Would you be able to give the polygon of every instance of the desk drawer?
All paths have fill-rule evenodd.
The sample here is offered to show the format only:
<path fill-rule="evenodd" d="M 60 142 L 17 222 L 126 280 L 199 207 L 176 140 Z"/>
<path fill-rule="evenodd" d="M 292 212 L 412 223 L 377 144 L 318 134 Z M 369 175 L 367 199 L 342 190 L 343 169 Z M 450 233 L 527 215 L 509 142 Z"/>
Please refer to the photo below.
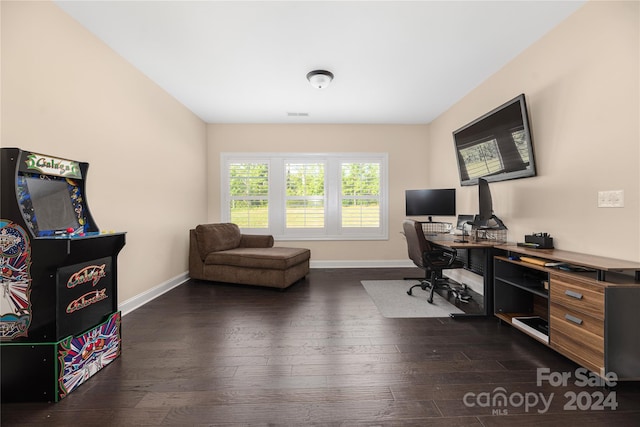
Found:
<path fill-rule="evenodd" d="M 570 309 L 558 304 L 550 303 L 550 346 L 577 362 L 597 371 L 604 367 L 604 321 Z"/>
<path fill-rule="evenodd" d="M 586 280 L 579 278 L 570 278 L 558 275 L 550 274 L 550 301 L 556 303 L 563 305 L 569 308 L 604 321 L 604 288 L 590 283 Z"/>

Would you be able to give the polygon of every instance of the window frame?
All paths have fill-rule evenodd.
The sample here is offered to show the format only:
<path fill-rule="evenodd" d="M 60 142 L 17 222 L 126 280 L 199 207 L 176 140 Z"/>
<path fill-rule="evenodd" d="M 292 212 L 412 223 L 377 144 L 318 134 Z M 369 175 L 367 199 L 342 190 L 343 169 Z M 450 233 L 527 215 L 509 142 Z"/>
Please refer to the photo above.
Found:
<path fill-rule="evenodd" d="M 389 218 L 388 199 L 388 153 L 233 153 L 225 152 L 220 155 L 221 184 L 220 189 L 220 217 L 222 222 L 230 222 L 229 164 L 236 163 L 267 162 L 269 166 L 268 216 L 269 223 L 267 228 L 242 228 L 244 233 L 273 235 L 275 240 L 388 240 L 388 222 Z M 287 163 L 325 163 L 325 226 L 313 228 L 286 228 L 286 167 Z M 378 163 L 380 168 L 379 227 L 342 227 L 342 163 Z"/>

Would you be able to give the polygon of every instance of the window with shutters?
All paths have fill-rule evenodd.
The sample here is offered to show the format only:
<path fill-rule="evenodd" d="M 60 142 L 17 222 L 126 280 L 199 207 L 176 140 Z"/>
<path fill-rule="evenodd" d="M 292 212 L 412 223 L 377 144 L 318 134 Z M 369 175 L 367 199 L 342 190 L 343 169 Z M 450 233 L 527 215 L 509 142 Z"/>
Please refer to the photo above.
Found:
<path fill-rule="evenodd" d="M 341 165 L 341 202 L 342 210 L 341 220 L 343 228 L 349 227 L 350 228 L 366 227 L 376 228 L 380 226 L 380 164 L 374 162 L 370 163 L 366 162 L 343 162 Z"/>
<path fill-rule="evenodd" d="M 273 234 L 278 240 L 347 240 L 388 239 L 387 215 L 387 169 L 388 157 L 386 153 L 326 153 L 320 154 L 298 153 L 223 153 L 221 157 L 221 192 L 222 220 L 237 223 L 244 232 L 256 232 Z"/>
<path fill-rule="evenodd" d="M 240 228 L 268 229 L 269 224 L 268 208 L 269 204 L 269 163 L 264 161 L 255 161 L 232 162 L 228 163 L 228 222 L 236 223 Z"/>
<path fill-rule="evenodd" d="M 292 162 L 285 164 L 285 181 L 286 185 L 285 204 L 286 228 L 325 228 L 325 172 L 324 163 L 312 162 Z"/>

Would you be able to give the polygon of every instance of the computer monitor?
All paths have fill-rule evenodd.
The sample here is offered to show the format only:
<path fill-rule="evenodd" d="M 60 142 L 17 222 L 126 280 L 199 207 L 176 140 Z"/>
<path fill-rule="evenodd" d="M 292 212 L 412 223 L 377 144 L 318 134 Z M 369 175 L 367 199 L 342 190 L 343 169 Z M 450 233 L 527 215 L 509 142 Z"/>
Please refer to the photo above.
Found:
<path fill-rule="evenodd" d="M 502 221 L 498 217 L 493 214 L 492 198 L 488 182 L 482 178 L 478 178 L 478 189 L 479 211 L 477 218 L 475 220 L 475 226 L 481 228 L 506 229 L 506 227 Z"/>
<path fill-rule="evenodd" d="M 464 230 L 464 226 L 474 221 L 474 215 L 470 215 L 462 214 L 458 216 L 456 228 L 456 229 L 460 230 Z"/>
<path fill-rule="evenodd" d="M 433 216 L 456 216 L 456 191 L 454 187 L 450 189 L 431 189 L 409 190 L 405 190 L 406 216 L 428 216 L 431 223 Z"/>
<path fill-rule="evenodd" d="M 455 242 L 462 243 L 466 243 L 465 236 L 465 226 L 468 225 L 473 225 L 475 216 L 473 215 L 468 215 L 460 214 L 462 215 L 458 215 L 458 217 L 456 229 L 461 230 L 461 239 L 456 239 Z"/>
<path fill-rule="evenodd" d="M 478 217 L 479 215 L 479 220 L 485 223 L 490 220 L 493 215 L 492 198 L 489 186 L 488 181 L 482 178 L 478 178 L 478 188 L 479 210 Z"/>

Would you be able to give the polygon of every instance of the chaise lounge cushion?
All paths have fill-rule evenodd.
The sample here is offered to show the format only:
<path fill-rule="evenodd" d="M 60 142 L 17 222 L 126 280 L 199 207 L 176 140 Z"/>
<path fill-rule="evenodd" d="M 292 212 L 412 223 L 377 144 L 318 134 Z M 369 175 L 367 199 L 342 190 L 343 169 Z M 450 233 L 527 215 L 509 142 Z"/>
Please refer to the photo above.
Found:
<path fill-rule="evenodd" d="M 272 247 L 268 251 L 263 248 L 238 248 L 217 252 L 213 252 L 207 255 L 204 261 L 207 265 L 217 264 L 241 267 L 258 268 L 285 270 L 309 259 L 308 249 L 296 248 Z"/>
<path fill-rule="evenodd" d="M 213 252 L 222 251 L 239 247 L 241 239 L 241 235 L 239 227 L 235 224 L 231 223 L 224 223 L 222 224 L 212 224 L 198 225 L 195 230 L 200 256 L 203 261 L 207 255 Z"/>

